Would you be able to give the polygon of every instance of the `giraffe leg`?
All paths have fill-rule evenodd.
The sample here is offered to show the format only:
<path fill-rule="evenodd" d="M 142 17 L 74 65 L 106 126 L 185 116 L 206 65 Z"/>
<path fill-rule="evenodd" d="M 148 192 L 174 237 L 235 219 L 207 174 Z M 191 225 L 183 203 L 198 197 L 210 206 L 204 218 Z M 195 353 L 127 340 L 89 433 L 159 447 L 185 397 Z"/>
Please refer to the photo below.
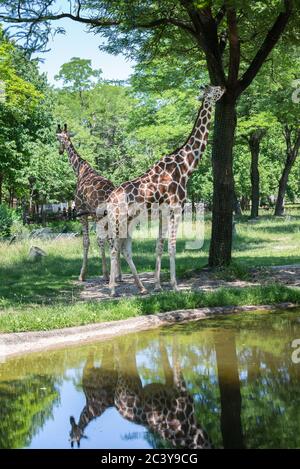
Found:
<path fill-rule="evenodd" d="M 148 292 L 146 288 L 144 286 L 139 277 L 135 266 L 132 257 L 132 240 L 129 236 L 128 238 L 122 240 L 122 247 L 121 245 L 122 253 L 130 268 L 136 284 L 142 294 L 147 294 Z"/>
<path fill-rule="evenodd" d="M 116 237 L 109 240 L 110 246 L 111 267 L 109 285 L 111 297 L 116 296 L 115 286 L 116 287 L 117 286 L 116 282 L 116 278 L 118 269 L 118 259 L 120 248 L 120 239 Z"/>
<path fill-rule="evenodd" d="M 162 290 L 160 282 L 161 264 L 161 260 L 163 252 L 164 241 L 162 229 L 162 214 L 160 210 L 159 215 L 159 235 L 156 244 L 156 258 L 155 279 L 155 284 L 154 291 L 160 291 Z"/>
<path fill-rule="evenodd" d="M 168 249 L 170 261 L 170 277 L 171 285 L 174 291 L 178 291 L 178 289 L 176 277 L 176 262 L 175 258 L 176 254 L 176 239 L 177 227 L 176 220 L 174 212 L 172 212 L 170 217 L 169 228 L 169 236 Z"/>
<path fill-rule="evenodd" d="M 102 261 L 102 272 L 104 281 L 107 282 L 109 281 L 109 276 L 108 272 L 106 259 L 105 252 L 105 240 L 99 237 L 98 236 L 97 240 L 100 250 L 101 257 Z"/>
<path fill-rule="evenodd" d="M 79 281 L 84 281 L 85 279 L 87 270 L 88 254 L 90 242 L 89 237 L 89 231 L 88 220 L 89 219 L 85 218 L 81 220 L 82 224 L 83 238 L 83 261 L 80 274 L 79 277 Z"/>
<path fill-rule="evenodd" d="M 120 250 L 118 251 L 117 260 L 117 280 L 118 282 L 122 282 L 123 281 L 122 279 L 121 262 L 120 254 Z"/>

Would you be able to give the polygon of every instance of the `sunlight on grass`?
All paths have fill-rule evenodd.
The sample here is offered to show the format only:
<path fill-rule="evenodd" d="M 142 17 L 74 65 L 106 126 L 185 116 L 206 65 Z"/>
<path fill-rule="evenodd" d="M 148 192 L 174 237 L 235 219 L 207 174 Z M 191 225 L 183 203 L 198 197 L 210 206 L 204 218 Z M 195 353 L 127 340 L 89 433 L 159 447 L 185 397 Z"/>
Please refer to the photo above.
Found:
<path fill-rule="evenodd" d="M 287 301 L 300 304 L 300 289 L 274 285 L 265 286 L 249 287 L 243 289 L 233 288 L 221 288 L 213 292 L 183 292 L 179 293 L 169 292 L 159 294 L 144 298 L 132 298 L 115 301 L 89 302 L 69 304 L 55 304 L 51 306 L 24 306 L 19 311 L 8 308 L 0 314 L 0 332 L 18 332 L 23 331 L 46 330 L 108 321 L 112 321 L 145 315 L 181 309 L 187 309 L 218 306 L 247 305 L 274 304 Z"/>
<path fill-rule="evenodd" d="M 81 265 L 82 255 L 82 238 L 66 240 L 46 241 L 39 240 L 18 242 L 10 246 L 5 242 L 0 243 L 0 302 L 2 322 L 17 311 L 10 330 L 22 330 L 21 310 L 29 309 L 29 317 L 36 316 L 34 320 L 35 327 L 40 316 L 44 328 L 59 327 L 72 324 L 81 324 L 81 311 L 85 311 L 83 323 L 104 320 L 140 315 L 140 304 L 147 305 L 148 312 L 155 312 L 173 309 L 194 307 L 193 295 L 186 297 L 184 292 L 173 296 L 163 296 L 159 295 L 151 296 L 151 302 L 138 300 L 106 302 L 105 306 L 76 303 L 81 288 L 73 281 L 77 280 Z M 249 222 L 245 216 L 237 221 L 233 252 L 233 262 L 231 267 L 223 270 L 215 271 L 215 277 L 224 279 L 247 278 L 249 268 L 300 263 L 300 214 L 294 212 L 292 217 L 276 218 L 265 214 L 256 222 Z M 208 216 L 205 225 L 205 239 L 203 248 L 199 250 L 185 250 L 185 240 L 180 239 L 177 244 L 177 278 L 192 276 L 207 264 L 210 230 L 210 220 Z M 139 272 L 153 271 L 155 264 L 155 239 L 134 240 L 133 248 L 134 258 Z M 96 240 L 93 235 L 91 242 L 88 276 L 93 278 L 101 274 L 101 264 Z M 46 251 L 47 255 L 41 262 L 30 262 L 27 255 L 32 244 L 37 245 Z M 166 242 L 162 265 L 162 275 L 169 279 L 169 262 Z M 247 296 L 247 289 L 240 293 L 251 305 L 253 300 Z M 122 272 L 128 272 L 128 265 L 122 260 Z M 220 303 L 228 304 L 225 297 L 218 296 Z M 48 323 L 42 311 L 46 311 L 50 321 Z M 288 300 L 288 294 L 283 296 Z M 267 301 L 262 297 L 263 302 Z"/>

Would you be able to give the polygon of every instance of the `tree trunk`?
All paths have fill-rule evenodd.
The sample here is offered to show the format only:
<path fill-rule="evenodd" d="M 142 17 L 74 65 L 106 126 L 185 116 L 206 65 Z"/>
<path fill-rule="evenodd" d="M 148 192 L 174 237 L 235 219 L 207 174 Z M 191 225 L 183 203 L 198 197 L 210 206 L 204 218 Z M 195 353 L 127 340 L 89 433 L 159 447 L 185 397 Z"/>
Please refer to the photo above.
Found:
<path fill-rule="evenodd" d="M 289 175 L 292 168 L 298 155 L 300 147 L 300 127 L 296 130 L 294 143 L 292 142 L 293 128 L 285 125 L 284 129 L 284 133 L 286 145 L 286 160 L 282 175 L 280 179 L 277 199 L 275 209 L 275 215 L 279 216 L 283 215 L 284 211 L 284 199 L 286 191 Z"/>
<path fill-rule="evenodd" d="M 254 131 L 250 136 L 248 141 L 251 154 L 251 213 L 250 217 L 254 218 L 258 217 L 259 207 L 259 192 L 260 178 L 258 166 L 259 158 L 261 136 Z"/>
<path fill-rule="evenodd" d="M 229 331 L 225 336 L 217 332 L 215 334 L 214 339 L 216 354 L 221 406 L 221 429 L 224 449 L 244 448 L 241 416 L 241 406 L 242 402 L 238 369 L 238 362 L 237 358 L 235 337 L 234 333 Z"/>
<path fill-rule="evenodd" d="M 288 155 L 286 161 L 283 171 L 282 175 L 279 182 L 279 186 L 275 209 L 274 215 L 278 216 L 282 216 L 284 213 L 284 199 L 286 191 L 289 175 L 295 160 L 290 156 L 292 155 Z"/>
<path fill-rule="evenodd" d="M 242 210 L 240 201 L 237 196 L 235 192 L 234 191 L 233 200 L 233 206 L 234 212 L 236 216 L 242 216 Z"/>
<path fill-rule="evenodd" d="M 232 154 L 236 121 L 235 99 L 231 97 L 229 93 L 226 93 L 221 100 L 216 103 L 214 130 L 214 137 L 212 153 L 213 175 L 213 185 L 214 189 L 213 194 L 212 229 L 209 259 L 209 266 L 214 267 L 228 265 L 231 260 L 232 234 L 233 185 Z"/>

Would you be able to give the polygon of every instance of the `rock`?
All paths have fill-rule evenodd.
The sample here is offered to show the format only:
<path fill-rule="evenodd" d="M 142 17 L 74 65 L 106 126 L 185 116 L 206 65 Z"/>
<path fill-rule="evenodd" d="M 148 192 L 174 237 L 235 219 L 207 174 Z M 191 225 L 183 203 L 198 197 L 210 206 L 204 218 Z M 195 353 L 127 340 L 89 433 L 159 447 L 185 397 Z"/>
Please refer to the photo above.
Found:
<path fill-rule="evenodd" d="M 47 256 L 46 252 L 40 248 L 36 246 L 31 246 L 30 251 L 29 249 L 29 254 L 28 256 L 30 260 L 40 260 L 44 257 Z"/>
<path fill-rule="evenodd" d="M 37 238 L 44 239 L 48 239 L 52 237 L 53 237 L 53 232 L 51 228 L 44 227 L 46 228 L 42 228 L 31 231 L 33 232 L 30 234 L 30 238 L 33 239 Z"/>

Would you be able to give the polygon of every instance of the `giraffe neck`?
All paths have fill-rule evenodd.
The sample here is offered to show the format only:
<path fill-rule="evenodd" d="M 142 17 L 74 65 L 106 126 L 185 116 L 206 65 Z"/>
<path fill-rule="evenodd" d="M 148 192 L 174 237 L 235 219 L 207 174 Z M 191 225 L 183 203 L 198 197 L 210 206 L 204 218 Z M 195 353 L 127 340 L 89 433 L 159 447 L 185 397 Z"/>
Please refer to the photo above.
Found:
<path fill-rule="evenodd" d="M 185 144 L 180 148 L 179 152 L 179 159 L 184 161 L 186 164 L 186 172 L 188 176 L 194 171 L 202 156 L 206 148 L 208 139 L 209 128 L 211 120 L 212 108 L 211 102 L 207 99 L 204 99 L 201 106 L 196 119 L 193 129 Z"/>
<path fill-rule="evenodd" d="M 87 163 L 80 156 L 75 149 L 71 141 L 67 140 L 65 142 L 65 147 L 68 154 L 69 161 L 76 175 L 80 174 L 79 173 L 79 170 L 83 163 Z"/>

